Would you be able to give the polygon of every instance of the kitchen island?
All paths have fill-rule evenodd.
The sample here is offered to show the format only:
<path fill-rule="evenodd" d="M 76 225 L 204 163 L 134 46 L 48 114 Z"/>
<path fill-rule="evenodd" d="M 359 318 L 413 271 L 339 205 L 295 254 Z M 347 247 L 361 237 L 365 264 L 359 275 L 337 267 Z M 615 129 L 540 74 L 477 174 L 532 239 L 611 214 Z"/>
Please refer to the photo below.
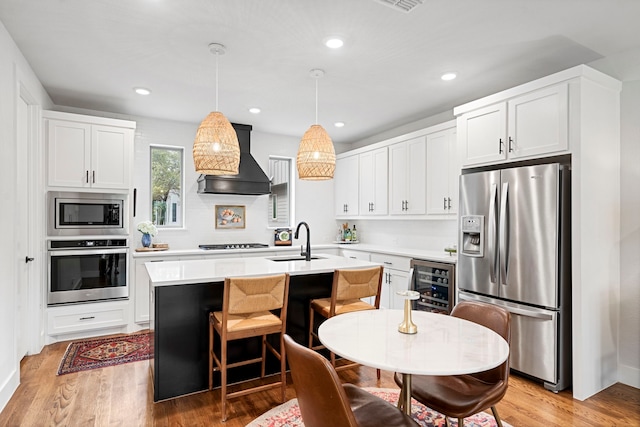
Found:
<path fill-rule="evenodd" d="M 309 301 L 314 298 L 330 296 L 333 273 L 336 269 L 349 268 L 368 268 L 379 264 L 366 261 L 325 254 L 314 254 L 312 261 L 296 260 L 286 260 L 295 257 L 233 258 L 202 260 L 174 261 L 145 264 L 150 280 L 150 328 L 153 332 L 154 356 L 150 361 L 154 387 L 154 401 L 164 400 L 208 389 L 208 345 L 209 340 L 208 313 L 222 309 L 223 283 L 226 277 L 245 277 L 287 273 L 291 274 L 287 318 L 287 333 L 297 341 L 306 345 Z M 246 358 L 260 353 L 260 338 L 230 343 L 228 351 L 230 361 L 238 357 Z M 259 364 L 230 370 L 229 383 L 259 377 Z M 275 372 L 279 369 L 277 361 L 268 359 L 268 372 Z M 219 377 L 214 374 L 214 382 L 219 382 Z"/>

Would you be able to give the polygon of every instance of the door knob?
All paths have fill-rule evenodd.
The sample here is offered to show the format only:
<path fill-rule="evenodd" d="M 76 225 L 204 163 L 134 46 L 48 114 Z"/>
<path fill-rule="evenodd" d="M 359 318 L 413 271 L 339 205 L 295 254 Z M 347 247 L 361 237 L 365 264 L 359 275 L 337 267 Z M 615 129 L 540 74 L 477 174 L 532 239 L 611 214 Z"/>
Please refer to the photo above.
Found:
<path fill-rule="evenodd" d="M 26 256 L 25 259 L 25 263 L 28 263 L 35 260 L 34 259 L 33 257 Z"/>

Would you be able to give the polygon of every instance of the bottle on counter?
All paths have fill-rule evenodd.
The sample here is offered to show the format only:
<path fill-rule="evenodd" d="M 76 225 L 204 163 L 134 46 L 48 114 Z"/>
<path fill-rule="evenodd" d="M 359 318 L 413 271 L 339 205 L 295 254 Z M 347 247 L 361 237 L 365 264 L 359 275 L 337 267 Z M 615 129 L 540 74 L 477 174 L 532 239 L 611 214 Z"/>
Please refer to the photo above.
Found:
<path fill-rule="evenodd" d="M 352 241 L 356 241 L 358 240 L 357 235 L 356 225 L 354 223 L 353 228 L 351 231 L 351 239 Z"/>

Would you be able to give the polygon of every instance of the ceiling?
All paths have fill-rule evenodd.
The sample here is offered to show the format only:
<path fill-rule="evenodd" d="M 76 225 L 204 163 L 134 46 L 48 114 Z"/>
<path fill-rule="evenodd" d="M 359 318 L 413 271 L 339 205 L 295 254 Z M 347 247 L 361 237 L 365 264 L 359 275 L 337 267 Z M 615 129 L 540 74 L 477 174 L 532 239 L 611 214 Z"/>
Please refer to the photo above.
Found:
<path fill-rule="evenodd" d="M 212 41 L 226 45 L 226 54 L 219 56 L 219 108 L 232 122 L 251 124 L 258 131 L 300 137 L 315 120 L 315 81 L 309 74 L 313 68 L 323 69 L 326 75 L 318 81 L 318 123 L 325 127 L 335 143 L 351 143 L 392 128 L 450 110 L 454 106 L 579 64 L 586 63 L 621 80 L 640 80 L 640 0 L 424 0 L 408 13 L 373 0 L 26 0 L 1 0 L 0 18 L 56 105 L 197 123 L 216 107 L 215 73 L 216 57 L 207 47 Z M 331 50 L 322 43 L 328 36 L 341 36 L 345 43 L 341 49 Z M 446 71 L 456 71 L 458 78 L 447 83 L 439 78 Z M 135 94 L 132 88 L 140 86 L 153 90 L 145 97 Z M 263 111 L 256 116 L 247 110 L 254 105 Z M 335 121 L 347 123 L 342 129 L 332 126 Z"/>

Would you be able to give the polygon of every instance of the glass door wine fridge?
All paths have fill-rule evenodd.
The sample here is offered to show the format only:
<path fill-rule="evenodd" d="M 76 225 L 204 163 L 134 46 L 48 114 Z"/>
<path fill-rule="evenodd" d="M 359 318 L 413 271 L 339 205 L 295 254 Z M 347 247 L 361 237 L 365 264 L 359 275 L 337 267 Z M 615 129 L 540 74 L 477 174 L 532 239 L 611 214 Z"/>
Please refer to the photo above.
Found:
<path fill-rule="evenodd" d="M 413 302 L 415 310 L 419 310 L 447 314 L 449 314 L 454 305 L 455 287 L 455 264 L 443 263 L 412 259 L 411 266 L 413 272 L 412 285 L 412 289 L 420 293 L 419 298 Z"/>

